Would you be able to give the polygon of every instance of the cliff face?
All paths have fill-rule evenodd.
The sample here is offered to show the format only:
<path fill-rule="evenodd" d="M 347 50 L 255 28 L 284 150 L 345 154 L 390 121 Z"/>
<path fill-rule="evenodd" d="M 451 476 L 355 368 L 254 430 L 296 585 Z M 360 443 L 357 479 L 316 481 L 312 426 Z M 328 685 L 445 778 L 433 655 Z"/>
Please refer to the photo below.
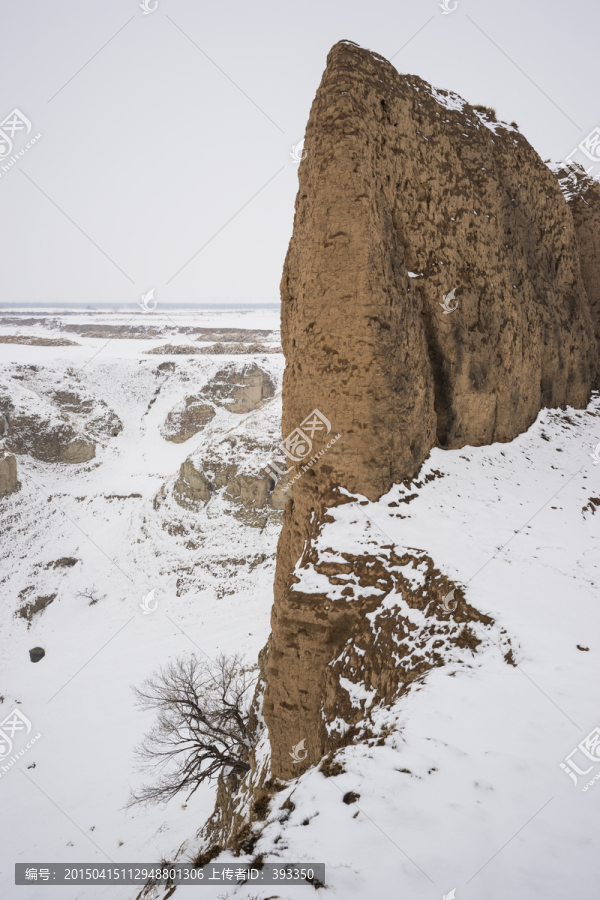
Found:
<path fill-rule="evenodd" d="M 283 386 L 283 433 L 296 464 L 293 499 L 286 505 L 278 552 L 270 650 L 263 710 L 271 741 L 273 774 L 284 779 L 299 773 L 289 754 L 299 739 L 311 734 L 305 765 L 313 763 L 331 748 L 339 654 L 351 642 L 373 644 L 372 561 L 367 554 L 323 567 L 313 553 L 330 509 L 346 499 L 339 487 L 375 500 L 402 480 L 414 478 L 433 445 L 448 449 L 510 440 L 528 428 L 542 407 L 586 405 L 598 362 L 590 307 L 583 283 L 572 216 L 555 177 L 516 128 L 496 122 L 494 111 L 474 106 L 413 76 L 400 75 L 384 58 L 344 41 L 333 47 L 311 111 L 305 139 L 306 157 L 300 165 L 294 230 L 282 276 L 282 342 L 287 364 Z M 333 586 L 348 568 L 357 570 L 356 591 L 334 599 L 328 590 L 303 589 L 300 569 L 309 567 Z M 402 595 L 410 607 L 426 609 L 418 592 L 405 585 Z M 299 470 L 310 438 L 310 457 L 322 455 L 309 469 Z M 340 438 L 332 445 L 323 419 Z M 321 412 L 320 422 L 309 424 L 312 410 Z"/>
<path fill-rule="evenodd" d="M 582 277 L 589 301 L 597 344 L 600 346 L 600 185 L 595 179 L 559 168 L 557 173 L 561 187 L 571 210 L 578 246 Z M 600 382 L 600 364 L 598 374 Z"/>
<path fill-rule="evenodd" d="M 413 76 L 403 76 L 377 55 L 342 42 L 333 48 L 311 111 L 305 139 L 306 159 L 300 164 L 294 231 L 282 277 L 282 339 L 287 362 L 284 384 L 283 435 L 290 433 L 317 406 L 343 434 L 343 441 L 327 455 L 334 482 L 374 497 L 417 470 L 433 444 L 448 448 L 510 440 L 529 426 L 541 407 L 586 403 L 595 359 L 589 309 L 581 276 L 573 223 L 556 179 L 519 132 Z M 455 288 L 458 310 L 444 315 L 443 296 Z"/>

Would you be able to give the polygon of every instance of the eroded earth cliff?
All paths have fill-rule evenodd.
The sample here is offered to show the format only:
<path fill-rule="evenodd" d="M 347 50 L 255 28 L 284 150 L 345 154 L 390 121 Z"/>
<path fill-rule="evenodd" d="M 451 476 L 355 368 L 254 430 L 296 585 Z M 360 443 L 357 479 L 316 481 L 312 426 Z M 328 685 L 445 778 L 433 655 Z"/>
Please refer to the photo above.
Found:
<path fill-rule="evenodd" d="M 498 122 L 493 110 L 475 106 L 414 76 L 402 75 L 377 54 L 343 41 L 332 47 L 307 127 L 293 232 L 282 278 L 282 345 L 286 356 L 282 430 L 294 469 L 293 499 L 287 503 L 279 546 L 263 714 L 269 729 L 272 774 L 288 779 L 338 746 L 357 711 L 352 693 L 373 689 L 378 701 L 407 683 L 401 659 L 424 647 L 422 667 L 441 664 L 433 651 L 444 643 L 435 626 L 443 593 L 433 561 L 428 561 L 425 581 L 401 581 L 423 562 L 418 553 L 403 554 L 390 547 L 383 556 L 324 542 L 323 534 L 334 507 L 365 497 L 374 501 L 395 485 L 414 478 L 434 445 L 446 449 L 510 441 L 529 427 L 543 407 L 585 407 L 596 377 L 598 358 L 593 319 L 583 280 L 573 218 L 557 179 L 515 126 Z M 375 646 L 382 633 L 375 609 L 384 601 L 396 646 L 411 632 L 416 643 L 382 665 Z M 344 667 L 350 663 L 370 672 L 342 690 Z M 301 738 L 306 739 L 304 764 L 298 766 L 291 752 Z M 481 617 L 462 605 L 463 621 Z M 307 446 L 315 463 L 301 468 Z M 321 424 L 309 424 L 311 411 L 319 410 Z M 411 626 L 407 607 L 421 611 Z M 330 430 L 342 436 L 328 447 Z M 394 587 L 394 568 L 404 574 Z"/>

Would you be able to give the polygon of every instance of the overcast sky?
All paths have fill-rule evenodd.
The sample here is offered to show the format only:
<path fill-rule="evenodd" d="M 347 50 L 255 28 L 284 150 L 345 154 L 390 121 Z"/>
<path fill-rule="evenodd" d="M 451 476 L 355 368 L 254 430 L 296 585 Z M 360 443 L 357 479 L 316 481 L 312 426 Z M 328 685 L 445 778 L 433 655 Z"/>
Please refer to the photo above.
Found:
<path fill-rule="evenodd" d="M 499 119 L 514 120 L 543 158 L 562 159 L 600 122 L 598 83 L 600 4 L 591 0 L 459 0 L 454 12 L 444 15 L 437 0 L 338 2 L 295 0 L 198 2 L 194 0 L 159 0 L 155 11 L 144 15 L 138 0 L 53 0 L 1 0 L 0 122 L 16 108 L 32 122 L 32 133 L 16 132 L 12 154 L 0 163 L 0 302 L 133 302 L 152 287 L 159 302 L 277 302 L 283 261 L 292 228 L 298 174 L 289 152 L 300 141 L 331 45 L 348 38 L 391 59 L 400 72 L 413 73 L 474 103 L 496 107 Z M 43 136 L 6 171 L 1 168 L 39 132 Z"/>

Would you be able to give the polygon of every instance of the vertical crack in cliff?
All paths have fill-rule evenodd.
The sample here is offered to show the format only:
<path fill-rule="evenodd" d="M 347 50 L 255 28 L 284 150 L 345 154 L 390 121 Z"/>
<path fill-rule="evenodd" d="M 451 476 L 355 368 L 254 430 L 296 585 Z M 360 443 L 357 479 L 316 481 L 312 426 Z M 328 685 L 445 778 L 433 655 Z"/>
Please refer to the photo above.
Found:
<path fill-rule="evenodd" d="M 440 447 L 445 449 L 451 446 L 451 436 L 456 426 L 456 419 L 452 407 L 452 396 L 448 374 L 446 370 L 447 362 L 432 322 L 430 312 L 424 310 L 423 319 L 427 345 L 427 352 L 432 375 L 434 390 L 434 407 L 436 418 L 436 431 L 437 443 Z"/>

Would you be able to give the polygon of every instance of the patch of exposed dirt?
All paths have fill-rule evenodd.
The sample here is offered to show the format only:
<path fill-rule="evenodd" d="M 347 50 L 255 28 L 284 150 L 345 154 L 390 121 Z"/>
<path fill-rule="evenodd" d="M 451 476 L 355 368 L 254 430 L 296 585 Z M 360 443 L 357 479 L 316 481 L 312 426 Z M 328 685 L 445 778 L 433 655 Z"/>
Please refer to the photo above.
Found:
<path fill-rule="evenodd" d="M 55 338 L 56 339 L 30 336 L 12 335 L 0 335 L 0 343 L 9 344 L 15 344 L 41 346 L 81 346 L 78 343 L 67 339 Z"/>
<path fill-rule="evenodd" d="M 600 507 L 600 498 L 594 497 L 590 497 L 588 504 L 582 508 L 582 512 L 585 516 L 586 512 L 590 512 L 593 514 L 595 514 L 596 509 Z"/>
<path fill-rule="evenodd" d="M 249 344 L 237 343 L 227 345 L 219 342 L 207 347 L 196 347 L 190 344 L 165 344 L 148 351 L 147 354 L 158 355 L 245 355 L 282 353 L 281 346 L 271 347 L 258 343 Z"/>
<path fill-rule="evenodd" d="M 28 628 L 30 627 L 33 619 L 33 616 L 45 610 L 55 599 L 57 595 L 56 593 L 45 596 L 39 596 L 35 598 L 35 600 L 25 604 L 15 612 L 15 616 L 18 617 L 25 618 L 28 622 Z M 24 593 L 23 590 L 19 595 L 20 598 L 22 594 L 31 590 L 26 588 Z"/>
<path fill-rule="evenodd" d="M 51 567 L 56 568 L 70 568 L 74 566 L 78 561 L 78 559 L 70 557 L 64 557 L 55 561 L 47 563 L 45 567 L 47 569 Z"/>

